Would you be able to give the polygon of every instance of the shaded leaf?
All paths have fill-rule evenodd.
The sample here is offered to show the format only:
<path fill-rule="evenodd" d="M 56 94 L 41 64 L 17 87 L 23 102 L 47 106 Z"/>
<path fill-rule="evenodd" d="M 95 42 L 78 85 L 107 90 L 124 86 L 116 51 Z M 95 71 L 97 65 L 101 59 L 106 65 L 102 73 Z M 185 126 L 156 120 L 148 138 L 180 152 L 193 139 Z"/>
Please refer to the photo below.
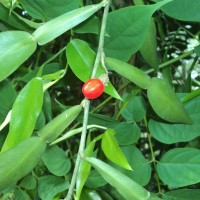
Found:
<path fill-rule="evenodd" d="M 166 200 L 192 200 L 190 199 L 195 200 L 199 200 L 200 198 L 200 189 L 178 189 L 180 190 L 175 190 L 164 193 L 164 195 L 163 199 Z"/>
<path fill-rule="evenodd" d="M 62 149 L 57 146 L 51 146 L 49 147 L 48 147 L 42 157 L 42 159 L 45 165 L 51 173 L 57 176 L 62 176 L 66 175 L 69 171 L 71 167 L 71 163 L 69 159 L 67 158 L 66 154 Z"/>
<path fill-rule="evenodd" d="M 200 182 L 200 151 L 199 149 L 191 148 L 177 148 L 171 150 L 164 154 L 157 166 L 157 170 L 160 178 L 164 183 L 170 186 L 177 187 L 181 187 L 194 184 Z"/>
<path fill-rule="evenodd" d="M 162 10 L 168 15 L 173 18 L 184 21 L 188 21 L 199 22 L 200 20 L 200 16 L 199 12 L 200 2 L 195 0 L 173 0 L 173 1 L 166 5 L 162 7 Z M 162 0 L 154 0 L 154 1 L 158 2 Z"/>
<path fill-rule="evenodd" d="M 75 9 L 79 7 L 79 0 L 72 0 L 74 1 L 68 0 L 59 1 L 49 0 L 41 0 L 43 1 L 37 0 L 22 0 L 21 3 L 23 7 L 28 13 L 31 16 L 36 19 L 42 19 L 46 21 L 54 18 L 65 13 Z"/>
<path fill-rule="evenodd" d="M 64 179 L 63 178 L 49 175 L 50 176 L 44 176 L 39 178 L 38 185 L 38 193 L 41 199 L 44 200 L 52 200 L 57 194 L 66 190 L 69 188 L 69 183 Z"/>
<path fill-rule="evenodd" d="M 192 120 L 193 123 L 191 125 L 185 124 L 170 124 L 153 120 L 150 120 L 149 124 L 149 128 L 150 132 L 156 140 L 157 140 L 163 143 L 170 144 L 180 142 L 185 142 L 190 141 L 199 136 L 200 136 L 199 129 L 200 131 L 200 97 L 198 97 L 184 104 L 184 106 L 187 112 Z"/>
<path fill-rule="evenodd" d="M 171 122 L 178 123 L 184 123 L 191 124 L 191 120 L 183 105 L 172 89 L 165 80 L 156 78 L 152 78 L 148 87 L 147 91 L 147 95 L 151 105 L 155 112 L 163 119 Z"/>

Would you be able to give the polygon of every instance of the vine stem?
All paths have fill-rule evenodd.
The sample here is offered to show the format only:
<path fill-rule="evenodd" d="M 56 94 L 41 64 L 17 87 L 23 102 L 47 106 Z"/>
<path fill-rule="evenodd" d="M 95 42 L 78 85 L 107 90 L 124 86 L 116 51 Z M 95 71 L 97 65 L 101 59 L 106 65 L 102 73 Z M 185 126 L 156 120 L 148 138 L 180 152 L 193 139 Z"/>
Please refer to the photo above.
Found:
<path fill-rule="evenodd" d="M 84 111 L 83 126 L 80 143 L 78 153 L 72 178 L 68 193 L 65 199 L 63 200 L 71 200 L 73 195 L 77 177 L 81 161 L 81 155 L 83 155 L 85 147 L 86 138 L 87 134 L 87 128 L 89 112 L 90 104 L 90 100 L 86 99 L 84 101 Z M 110 0 L 107 0 L 106 4 L 105 5 L 103 15 L 101 27 L 99 39 L 99 43 L 96 57 L 93 69 L 91 76 L 91 78 L 94 78 L 96 74 L 101 58 L 103 52 L 104 38 L 106 25 L 108 13 L 109 12 Z"/>

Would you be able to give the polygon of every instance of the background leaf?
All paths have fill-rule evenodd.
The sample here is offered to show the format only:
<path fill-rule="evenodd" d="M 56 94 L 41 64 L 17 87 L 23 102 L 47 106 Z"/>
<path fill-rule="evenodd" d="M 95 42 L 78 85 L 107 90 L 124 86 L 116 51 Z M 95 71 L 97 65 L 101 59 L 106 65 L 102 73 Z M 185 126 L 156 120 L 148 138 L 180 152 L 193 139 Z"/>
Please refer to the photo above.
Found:
<path fill-rule="evenodd" d="M 156 78 L 152 78 L 148 87 L 147 91 L 147 95 L 151 105 L 155 112 L 163 119 L 171 122 L 178 123 L 184 123 L 191 124 L 191 120 L 183 105 L 176 95 L 175 93 L 165 80 Z"/>
<path fill-rule="evenodd" d="M 184 104 L 184 106 L 187 112 L 192 120 L 193 123 L 191 125 L 183 124 L 170 124 L 153 120 L 151 119 L 149 123 L 149 129 L 154 138 L 159 141 L 166 144 L 170 144 L 178 142 L 185 142 L 190 141 L 199 136 L 200 136 L 199 129 L 200 131 L 200 102 L 200 97 L 197 97 L 188 102 Z"/>
<path fill-rule="evenodd" d="M 106 56 L 107 56 L 123 60 L 124 61 L 128 61 L 132 55 L 140 49 L 144 41 L 149 28 L 151 17 L 153 13 L 163 5 L 170 1 L 169 0 L 165 0 L 157 4 L 141 6 L 131 6 L 114 11 L 110 13 L 109 12 L 106 30 L 109 36 L 109 37 L 105 38 L 105 52 Z"/>
<path fill-rule="evenodd" d="M 38 191 L 39 197 L 43 200 L 52 200 L 57 194 L 66 190 L 69 188 L 69 183 L 65 180 L 63 178 L 49 175 L 48 176 L 44 176 L 39 178 L 38 184 Z"/>
<path fill-rule="evenodd" d="M 151 176 L 151 166 L 148 162 L 144 157 L 141 152 L 138 148 L 132 145 L 130 146 L 125 146 L 121 147 L 122 150 L 133 171 L 128 170 L 118 167 L 120 166 L 114 165 L 115 168 L 139 184 L 143 186 L 149 183 Z"/>
<path fill-rule="evenodd" d="M 56 17 L 60 15 L 73 10 L 79 7 L 79 0 L 72 0 L 74 1 L 66 0 L 61 1 L 47 0 L 41 0 L 43 1 L 37 0 L 22 0 L 21 2 L 23 7 L 28 13 L 30 15 L 34 18 L 37 19 L 41 19 L 47 21 Z"/>
<path fill-rule="evenodd" d="M 3 81 L 0 85 L 0 100 L 1 98 L 0 105 L 0 125 L 4 120 L 4 119 L 8 113 L 11 109 L 15 99 L 17 95 L 16 91 L 12 83 L 8 81 Z"/>
<path fill-rule="evenodd" d="M 166 5 L 162 7 L 162 10 L 168 15 L 173 18 L 180 20 L 187 21 L 200 22 L 200 17 L 199 10 L 200 2 L 195 0 L 173 0 L 173 1 Z M 160 0 L 153 0 L 157 2 L 162 1 Z"/>
<path fill-rule="evenodd" d="M 166 200 L 189 200 L 193 199 L 191 200 L 196 200 L 200 199 L 200 190 L 198 189 L 178 189 L 180 190 L 176 190 L 170 191 L 165 193 L 163 199 Z"/>
<path fill-rule="evenodd" d="M 0 47 L 0 82 L 3 80 L 15 71 L 22 63 L 28 59 L 35 50 L 36 48 L 36 43 L 33 37 L 29 33 L 21 31 L 8 31 L 4 32 L 1 32 L 0 35 L 1 46 Z"/>
<path fill-rule="evenodd" d="M 95 59 L 95 54 L 90 48 L 87 43 L 81 40 L 76 39 L 74 40 L 73 40 L 67 45 L 66 52 L 67 59 L 72 70 L 77 77 L 84 82 L 85 82 L 90 78 L 94 63 Z M 117 92 L 114 88 L 110 82 L 109 82 L 104 91 L 110 95 L 116 98 L 120 99 L 120 97 Z M 100 67 L 99 66 L 96 75 L 96 77 L 100 77 L 103 74 L 105 74 L 105 71 Z"/>
<path fill-rule="evenodd" d="M 159 176 L 164 183 L 170 186 L 177 187 L 181 187 L 194 184 L 199 182 L 200 180 L 200 151 L 199 149 L 189 148 L 177 148 L 171 150 L 164 154 L 157 166 L 157 169 Z"/>
<path fill-rule="evenodd" d="M 66 154 L 62 149 L 55 145 L 56 146 L 52 146 L 48 147 L 42 157 L 42 159 L 45 165 L 51 173 L 57 176 L 62 176 L 66 175 L 69 171 L 71 167 L 71 163 L 69 159 L 67 158 Z"/>

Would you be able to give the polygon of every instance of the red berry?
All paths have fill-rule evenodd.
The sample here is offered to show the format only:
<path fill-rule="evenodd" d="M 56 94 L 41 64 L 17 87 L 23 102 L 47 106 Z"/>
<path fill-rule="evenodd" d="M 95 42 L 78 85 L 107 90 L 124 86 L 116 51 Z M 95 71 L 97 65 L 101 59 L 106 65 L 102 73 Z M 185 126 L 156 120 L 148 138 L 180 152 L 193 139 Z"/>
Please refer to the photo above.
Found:
<path fill-rule="evenodd" d="M 82 92 L 86 98 L 90 99 L 94 99 L 98 97 L 103 93 L 104 89 L 104 85 L 102 81 L 100 79 L 96 78 L 93 78 L 84 83 L 83 87 L 82 88 Z"/>

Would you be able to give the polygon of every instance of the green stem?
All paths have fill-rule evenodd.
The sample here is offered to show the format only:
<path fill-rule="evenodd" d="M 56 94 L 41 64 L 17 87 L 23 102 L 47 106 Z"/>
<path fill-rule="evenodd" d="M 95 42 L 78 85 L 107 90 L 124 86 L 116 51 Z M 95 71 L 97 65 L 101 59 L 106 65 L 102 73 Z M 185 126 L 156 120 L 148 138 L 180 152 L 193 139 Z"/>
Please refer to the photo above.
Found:
<path fill-rule="evenodd" d="M 57 57 L 64 51 L 65 51 L 66 47 L 67 46 L 64 47 L 57 53 L 46 61 L 41 65 L 43 66 L 49 63 Z"/>
<path fill-rule="evenodd" d="M 85 99 L 84 111 L 83 126 L 79 148 L 74 170 L 69 190 L 67 196 L 64 200 L 71 200 L 72 198 L 75 186 L 79 168 L 81 161 L 81 156 L 84 152 L 85 145 L 87 132 L 88 117 L 89 115 L 90 101 L 87 99 Z M 96 74 L 99 64 L 103 50 L 104 40 L 105 30 L 109 8 L 110 0 L 108 0 L 104 8 L 104 10 L 101 28 L 99 40 L 99 44 L 96 57 L 95 62 L 92 73 L 91 78 L 94 78 Z"/>
<path fill-rule="evenodd" d="M 177 57 L 170 60 L 159 65 L 159 69 L 161 69 L 165 67 L 178 61 L 182 59 L 191 55 L 194 51 L 193 50 L 188 52 L 187 52 Z M 150 69 L 146 71 L 147 74 L 151 73 L 155 71 L 155 69 Z"/>
<path fill-rule="evenodd" d="M 104 40 L 106 26 L 107 18 L 109 10 L 110 0 L 108 0 L 106 5 L 105 6 L 103 15 L 101 28 L 100 33 L 99 43 L 97 52 L 96 59 L 94 65 L 94 67 L 92 73 L 91 78 L 94 78 L 96 74 L 101 58 L 103 52 Z"/>
<path fill-rule="evenodd" d="M 150 161 L 154 163 L 153 164 L 155 171 L 156 174 L 155 175 L 156 180 L 159 194 L 161 194 L 161 188 L 158 174 L 156 168 L 156 162 L 157 162 L 155 158 L 153 147 L 153 146 L 150 133 L 149 134 L 148 127 L 146 118 L 145 116 L 144 121 L 147 131 L 148 138 L 150 150 L 152 158 L 152 161 Z"/>
<path fill-rule="evenodd" d="M 89 113 L 90 101 L 86 99 L 85 100 L 84 110 L 83 127 L 81 137 L 78 153 L 77 157 L 73 174 L 69 190 L 67 196 L 64 200 L 71 200 L 73 195 L 74 189 L 76 183 L 76 179 L 78 174 L 79 167 L 81 162 L 81 154 L 83 153 L 85 146 L 86 137 L 87 131 L 87 126 Z"/>

